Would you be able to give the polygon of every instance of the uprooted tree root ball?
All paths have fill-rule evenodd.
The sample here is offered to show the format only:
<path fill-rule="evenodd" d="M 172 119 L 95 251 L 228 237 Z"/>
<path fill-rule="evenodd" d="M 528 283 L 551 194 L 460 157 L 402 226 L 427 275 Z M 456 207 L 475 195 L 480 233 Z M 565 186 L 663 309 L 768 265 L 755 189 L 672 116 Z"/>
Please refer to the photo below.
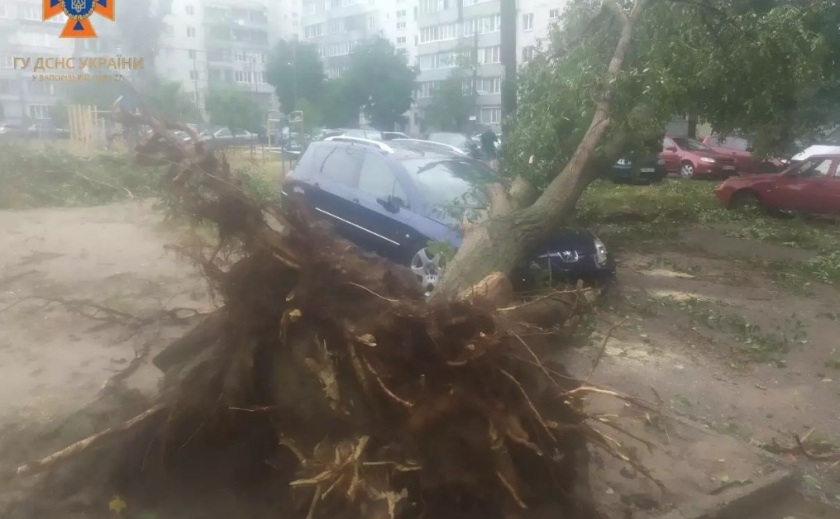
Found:
<path fill-rule="evenodd" d="M 587 423 L 577 401 L 580 386 L 560 366 L 541 360 L 545 352 L 522 338 L 534 329 L 517 318 L 547 303 L 545 298 L 499 311 L 481 295 L 444 303 L 427 304 L 409 270 L 366 255 L 309 219 L 302 204 L 293 203 L 283 209 L 261 205 L 241 192 L 226 163 L 199 149 L 188 149 L 154 119 L 147 119 L 156 135 L 137 151 L 146 164 L 174 161 L 166 178 L 175 205 L 193 215 L 216 223 L 223 243 L 236 244 L 238 259 L 226 270 L 215 261 L 218 251 L 185 250 L 202 268 L 226 304 L 154 358 L 164 375 L 161 394 L 150 408 L 129 421 L 19 469 L 18 478 L 43 478 L 9 513 L 8 517 L 60 517 L 67 511 L 107 516 L 107 502 L 116 494 L 126 506 L 123 516 L 228 518 L 237 517 L 363 518 L 529 517 L 550 511 L 553 517 L 594 518 L 587 476 L 587 441 L 605 442 Z M 580 290 L 556 295 L 548 310 L 571 322 L 586 305 Z"/>

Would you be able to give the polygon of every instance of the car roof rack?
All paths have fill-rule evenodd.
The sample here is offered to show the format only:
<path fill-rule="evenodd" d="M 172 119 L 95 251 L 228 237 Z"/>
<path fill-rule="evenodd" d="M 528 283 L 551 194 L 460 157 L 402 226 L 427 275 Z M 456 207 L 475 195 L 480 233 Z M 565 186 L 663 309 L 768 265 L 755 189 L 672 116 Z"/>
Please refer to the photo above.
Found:
<path fill-rule="evenodd" d="M 391 147 L 381 142 L 369 139 L 340 135 L 338 136 L 333 136 L 325 138 L 324 141 L 337 142 L 346 142 L 352 144 L 360 144 L 375 147 L 387 153 L 393 153 L 395 150 Z"/>
<path fill-rule="evenodd" d="M 388 142 L 391 142 L 423 145 L 429 148 L 434 148 L 443 149 L 462 156 L 469 156 L 466 152 L 454 146 L 447 144 L 428 140 L 404 138 L 397 138 Z"/>

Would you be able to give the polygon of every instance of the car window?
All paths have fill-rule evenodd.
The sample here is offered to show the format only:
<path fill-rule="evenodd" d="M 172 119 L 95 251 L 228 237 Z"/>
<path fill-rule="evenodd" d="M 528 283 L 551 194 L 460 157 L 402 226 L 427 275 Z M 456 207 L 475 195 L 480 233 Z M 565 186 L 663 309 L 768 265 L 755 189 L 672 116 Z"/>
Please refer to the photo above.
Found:
<path fill-rule="evenodd" d="M 831 169 L 832 160 L 828 158 L 813 158 L 803 163 L 798 172 L 798 176 L 806 178 L 822 178 L 827 177 Z"/>
<path fill-rule="evenodd" d="M 676 147 L 676 144 L 671 140 L 667 138 L 666 137 L 663 141 L 663 149 L 674 148 Z"/>
<path fill-rule="evenodd" d="M 408 196 L 398 181 L 393 171 L 385 158 L 375 153 L 367 153 L 362 164 L 358 181 L 358 189 L 362 192 L 380 199 L 387 199 L 392 196 L 398 197 L 403 203 L 407 208 Z"/>
<path fill-rule="evenodd" d="M 356 188 L 358 183 L 361 155 L 357 153 L 352 153 L 346 149 L 336 147 L 328 154 L 319 167 L 320 177 L 331 180 L 347 187 Z"/>
<path fill-rule="evenodd" d="M 229 129 L 222 129 L 218 131 L 214 134 L 218 137 L 227 137 L 231 135 L 231 133 Z"/>
<path fill-rule="evenodd" d="M 682 149 L 686 150 L 699 151 L 709 151 L 712 149 L 710 147 L 697 140 L 689 138 L 678 137 L 676 138 L 672 138 L 671 140 Z"/>

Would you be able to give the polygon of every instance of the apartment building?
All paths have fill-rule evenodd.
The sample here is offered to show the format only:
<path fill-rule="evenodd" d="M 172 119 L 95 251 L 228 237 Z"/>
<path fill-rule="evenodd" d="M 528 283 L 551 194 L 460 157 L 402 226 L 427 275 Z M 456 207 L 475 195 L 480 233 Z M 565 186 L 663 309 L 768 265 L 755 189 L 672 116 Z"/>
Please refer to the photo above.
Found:
<path fill-rule="evenodd" d="M 159 76 L 167 80 L 180 82 L 183 89 L 200 110 L 204 110 L 205 95 L 208 88 L 208 56 L 205 45 L 207 27 L 204 21 L 204 2 L 200 0 L 172 0 L 170 12 L 165 19 L 165 28 L 159 42 L 155 65 Z"/>
<path fill-rule="evenodd" d="M 475 93 L 475 114 L 477 125 L 494 127 L 498 132 L 501 122 L 501 90 L 504 73 L 501 61 L 501 0 L 419 0 L 416 46 L 417 63 L 421 71 L 416 96 L 416 106 L 412 115 L 412 129 L 418 131 L 422 125 L 422 109 L 428 105 L 436 89 L 463 60 L 465 54 L 469 57 L 471 78 L 465 80 L 465 92 Z M 561 15 L 567 0 L 517 0 L 517 59 L 519 63 L 527 62 L 538 48 L 543 47 L 548 43 L 550 30 Z"/>
<path fill-rule="evenodd" d="M 357 46 L 376 37 L 386 38 L 405 53 L 407 63 L 411 63 L 414 57 L 412 41 L 415 35 L 416 26 L 415 21 L 417 0 L 303 0 L 300 37 L 302 41 L 315 45 L 324 62 L 325 74 L 331 78 L 338 77 L 346 70 L 350 53 Z"/>
<path fill-rule="evenodd" d="M 15 70 L 14 58 L 30 58 L 33 62 L 39 58 L 65 58 L 73 55 L 73 41 L 57 38 L 67 18 L 62 14 L 45 23 L 41 20 L 43 4 L 40 0 L 13 1 L 0 2 L 0 105 L 2 105 L 2 121 L 19 124 L 29 119 L 49 119 L 49 109 L 64 85 L 54 82 L 32 80 L 32 70 Z"/>

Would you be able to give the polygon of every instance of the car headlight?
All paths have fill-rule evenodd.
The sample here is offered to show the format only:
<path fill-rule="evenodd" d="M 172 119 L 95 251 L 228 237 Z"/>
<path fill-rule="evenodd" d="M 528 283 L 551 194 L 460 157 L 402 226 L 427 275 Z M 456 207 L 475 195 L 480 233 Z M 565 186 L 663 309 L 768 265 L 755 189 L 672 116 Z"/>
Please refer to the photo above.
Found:
<path fill-rule="evenodd" d="M 623 158 L 621 159 L 619 159 L 616 164 L 619 165 L 629 165 L 630 163 L 629 161 Z"/>
<path fill-rule="evenodd" d="M 657 165 L 658 165 L 662 166 L 665 165 L 665 160 L 661 158 L 660 157 L 657 161 Z"/>
<path fill-rule="evenodd" d="M 699 159 L 703 162 L 708 163 L 714 163 L 715 161 L 715 159 L 708 157 L 702 157 Z"/>
<path fill-rule="evenodd" d="M 607 248 L 601 240 L 596 237 L 594 240 L 596 255 L 595 259 L 598 265 L 603 265 L 607 262 L 608 256 Z"/>

